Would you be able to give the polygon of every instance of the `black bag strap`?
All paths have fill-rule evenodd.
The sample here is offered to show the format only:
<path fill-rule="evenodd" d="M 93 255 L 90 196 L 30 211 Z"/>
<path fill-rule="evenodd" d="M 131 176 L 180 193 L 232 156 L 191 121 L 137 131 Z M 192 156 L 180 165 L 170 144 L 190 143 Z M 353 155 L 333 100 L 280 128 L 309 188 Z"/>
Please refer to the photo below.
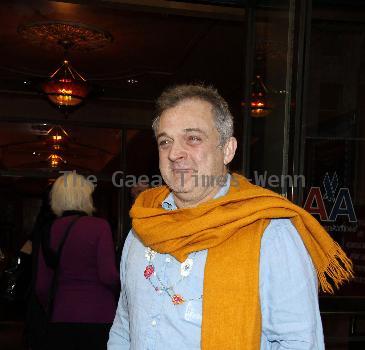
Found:
<path fill-rule="evenodd" d="M 59 264 L 61 257 L 64 245 L 70 232 L 72 228 L 75 224 L 80 218 L 82 216 L 76 216 L 68 225 L 59 245 L 55 256 L 56 260 L 55 262 L 55 266 L 53 267 L 54 271 L 49 293 L 46 314 L 47 312 L 47 320 L 50 321 L 52 317 L 54 303 L 55 295 L 57 290 L 59 273 Z"/>

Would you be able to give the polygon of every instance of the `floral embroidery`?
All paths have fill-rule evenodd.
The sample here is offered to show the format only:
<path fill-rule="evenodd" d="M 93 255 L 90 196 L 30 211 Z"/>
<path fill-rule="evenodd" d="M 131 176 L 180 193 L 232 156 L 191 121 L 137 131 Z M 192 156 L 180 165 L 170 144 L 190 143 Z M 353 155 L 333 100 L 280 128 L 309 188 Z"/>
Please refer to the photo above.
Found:
<path fill-rule="evenodd" d="M 180 272 L 181 276 L 186 277 L 189 275 L 192 269 L 193 265 L 193 259 L 188 258 L 182 263 L 181 264 Z"/>
<path fill-rule="evenodd" d="M 174 291 L 175 286 L 185 279 L 190 273 L 192 269 L 193 265 L 193 258 L 187 258 L 184 262 L 180 264 L 180 279 L 171 286 L 167 286 L 160 278 L 155 269 L 155 267 L 152 262 L 156 256 L 157 252 L 148 247 L 145 250 L 145 257 L 148 263 L 144 271 L 144 276 L 149 282 L 154 289 L 158 294 L 162 294 L 164 292 L 168 295 L 174 305 L 179 305 L 185 303 L 186 301 L 197 300 L 202 299 L 202 295 L 197 298 L 189 299 L 184 299 L 184 297 Z M 159 285 L 155 285 L 154 278 L 156 279 Z M 155 276 L 155 278 L 150 277 Z"/>
<path fill-rule="evenodd" d="M 172 301 L 174 305 L 179 305 L 184 303 L 185 302 L 184 298 L 180 295 L 178 294 L 174 294 L 172 297 Z"/>
<path fill-rule="evenodd" d="M 152 275 L 154 272 L 154 267 L 153 265 L 150 265 L 146 266 L 146 267 L 144 271 L 144 277 L 147 279 L 149 279 Z"/>

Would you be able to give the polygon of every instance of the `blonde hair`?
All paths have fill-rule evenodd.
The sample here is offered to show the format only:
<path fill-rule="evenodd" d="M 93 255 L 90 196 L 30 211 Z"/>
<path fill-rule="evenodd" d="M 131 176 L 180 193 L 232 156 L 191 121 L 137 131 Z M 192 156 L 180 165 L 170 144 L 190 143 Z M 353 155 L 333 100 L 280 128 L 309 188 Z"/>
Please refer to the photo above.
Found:
<path fill-rule="evenodd" d="M 64 211 L 70 210 L 74 210 L 86 212 L 90 216 L 95 209 L 93 205 L 92 194 L 94 190 L 94 185 L 83 176 L 78 174 L 75 171 L 66 173 L 58 178 L 53 185 L 50 194 L 50 202 L 52 210 L 57 216 L 61 216 Z"/>

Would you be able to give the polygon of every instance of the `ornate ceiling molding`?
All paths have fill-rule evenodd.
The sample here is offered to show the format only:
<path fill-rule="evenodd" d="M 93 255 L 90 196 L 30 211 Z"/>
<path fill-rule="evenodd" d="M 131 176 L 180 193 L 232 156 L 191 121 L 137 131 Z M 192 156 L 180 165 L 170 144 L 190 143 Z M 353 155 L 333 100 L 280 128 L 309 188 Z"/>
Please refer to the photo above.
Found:
<path fill-rule="evenodd" d="M 50 49 L 59 48 L 61 43 L 70 42 L 70 49 L 78 51 L 90 51 L 103 48 L 112 42 L 113 38 L 111 34 L 98 28 L 92 27 L 79 23 L 60 21 L 42 21 L 18 26 L 18 32 L 24 39 L 33 44 Z"/>

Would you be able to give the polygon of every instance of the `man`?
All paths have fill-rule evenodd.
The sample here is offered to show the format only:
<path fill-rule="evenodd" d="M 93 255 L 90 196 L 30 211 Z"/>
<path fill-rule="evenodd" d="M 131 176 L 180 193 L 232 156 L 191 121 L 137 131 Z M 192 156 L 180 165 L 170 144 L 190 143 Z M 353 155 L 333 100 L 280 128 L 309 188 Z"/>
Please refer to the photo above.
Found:
<path fill-rule="evenodd" d="M 157 102 L 157 116 L 153 124 L 159 150 L 160 170 L 166 186 L 145 191 L 137 199 L 131 211 L 133 227 L 125 243 L 121 265 L 122 292 L 108 344 L 108 350 L 141 349 L 162 350 L 179 349 L 324 349 L 323 335 L 318 304 L 318 277 L 323 290 L 332 292 L 332 287 L 325 277 L 330 277 L 336 286 L 352 276 L 351 263 L 341 249 L 309 214 L 277 194 L 250 184 L 241 176 L 228 173 L 227 167 L 235 154 L 237 143 L 233 135 L 233 119 L 226 103 L 215 89 L 198 85 L 182 85 L 165 91 Z"/>

